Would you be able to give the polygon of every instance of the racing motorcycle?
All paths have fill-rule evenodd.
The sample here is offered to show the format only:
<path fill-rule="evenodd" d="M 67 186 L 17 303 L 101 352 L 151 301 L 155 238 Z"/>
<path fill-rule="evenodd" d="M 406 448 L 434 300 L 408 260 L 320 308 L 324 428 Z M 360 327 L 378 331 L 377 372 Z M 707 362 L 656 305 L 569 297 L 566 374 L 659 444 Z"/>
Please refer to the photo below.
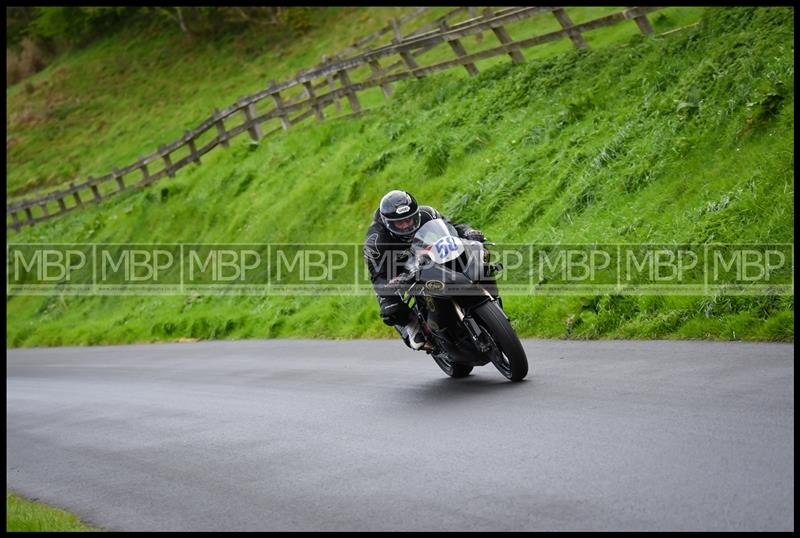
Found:
<path fill-rule="evenodd" d="M 510 381 L 521 381 L 528 374 L 528 361 L 520 341 L 503 310 L 494 276 L 503 269 L 500 264 L 490 264 L 488 251 L 483 243 L 460 238 L 452 225 L 443 219 L 433 219 L 424 224 L 414 235 L 405 268 L 405 272 L 392 281 L 393 288 L 417 317 L 427 341 L 424 348 L 442 370 L 448 375 L 455 378 L 467 377 L 475 366 L 484 366 L 490 362 Z"/>

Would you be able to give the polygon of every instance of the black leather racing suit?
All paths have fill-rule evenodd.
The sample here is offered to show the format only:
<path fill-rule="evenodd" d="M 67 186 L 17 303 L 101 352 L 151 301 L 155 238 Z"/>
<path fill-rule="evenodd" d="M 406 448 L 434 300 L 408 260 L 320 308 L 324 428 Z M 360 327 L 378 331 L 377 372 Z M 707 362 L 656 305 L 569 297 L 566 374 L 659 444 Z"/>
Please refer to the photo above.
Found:
<path fill-rule="evenodd" d="M 383 321 L 388 325 L 405 325 L 409 320 L 411 311 L 398 295 L 392 291 L 384 288 L 388 281 L 397 276 L 403 271 L 403 265 L 409 252 L 410 242 L 398 239 L 389 232 L 380 220 L 380 213 L 377 209 L 367 232 L 363 249 L 365 259 L 380 306 L 380 314 Z M 421 226 L 431 220 L 439 218 L 449 221 L 436 210 L 429 206 L 419 206 L 421 217 Z M 456 224 L 451 222 L 460 237 L 465 238 L 469 233 L 477 231 L 465 224 Z"/>

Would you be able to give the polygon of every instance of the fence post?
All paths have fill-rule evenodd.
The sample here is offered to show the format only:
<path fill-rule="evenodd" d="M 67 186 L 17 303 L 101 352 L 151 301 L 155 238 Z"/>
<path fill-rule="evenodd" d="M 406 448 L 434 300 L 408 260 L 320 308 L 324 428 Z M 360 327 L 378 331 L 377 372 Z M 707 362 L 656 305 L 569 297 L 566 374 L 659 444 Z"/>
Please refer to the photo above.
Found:
<path fill-rule="evenodd" d="M 503 46 L 513 41 L 510 36 L 503 26 L 496 27 L 492 27 L 493 32 Z M 521 63 L 525 61 L 523 54 L 519 49 L 508 51 L 513 63 Z M 491 8 L 487 8 L 483 10 L 483 17 L 490 20 L 493 16 L 493 12 Z"/>
<path fill-rule="evenodd" d="M 383 73 L 380 64 L 377 59 L 370 59 L 368 62 L 370 66 L 375 77 L 380 78 Z M 391 97 L 392 93 L 391 86 L 387 83 L 382 83 L 381 88 L 385 97 L 387 98 Z"/>
<path fill-rule="evenodd" d="M 172 178 L 174 177 L 175 173 L 172 167 L 172 164 L 169 152 L 166 151 L 166 146 L 162 145 L 159 148 L 159 153 L 162 157 L 165 163 L 165 168 L 169 177 Z"/>
<path fill-rule="evenodd" d="M 361 106 L 357 96 L 352 89 L 350 80 L 345 68 L 337 73 L 339 77 L 342 88 L 345 89 L 348 100 L 354 113 L 357 113 L 361 111 Z"/>
<path fill-rule="evenodd" d="M 67 210 L 66 205 L 63 198 L 58 198 L 57 202 L 58 201 L 60 212 L 66 212 Z"/>
<path fill-rule="evenodd" d="M 88 181 L 94 197 L 94 201 L 99 203 L 102 199 L 102 197 L 100 194 L 96 184 L 94 182 L 94 178 L 91 176 L 89 176 Z"/>
<path fill-rule="evenodd" d="M 39 204 L 43 212 L 43 217 L 49 217 L 49 211 L 47 207 L 47 202 L 43 202 Z"/>
<path fill-rule="evenodd" d="M 225 148 L 229 147 L 227 132 L 226 132 L 224 124 L 224 118 L 222 118 L 219 110 L 215 108 L 212 115 L 212 120 L 214 120 L 216 127 L 220 144 Z"/>
<path fill-rule="evenodd" d="M 640 30 L 643 34 L 653 34 L 654 30 L 645 13 L 639 16 L 633 17 L 638 26 Z"/>
<path fill-rule="evenodd" d="M 139 160 L 141 160 L 142 164 L 140 168 L 143 174 L 142 179 L 140 183 L 142 184 L 146 184 L 150 182 L 150 175 L 147 163 L 145 162 L 144 161 L 145 157 L 143 157 Z"/>
<path fill-rule="evenodd" d="M 324 121 L 324 114 L 313 89 L 313 85 L 311 81 L 304 81 L 303 84 L 305 91 L 306 96 L 310 101 L 310 105 L 313 110 L 318 121 Z"/>
<path fill-rule="evenodd" d="M 414 71 L 419 67 L 414 58 L 412 54 L 407 51 L 401 51 L 399 53 L 409 71 Z M 421 78 L 423 76 L 415 73 L 416 78 Z"/>
<path fill-rule="evenodd" d="M 466 50 L 458 39 L 451 40 L 447 42 L 458 57 L 468 56 Z M 478 69 L 474 63 L 466 63 L 468 64 L 463 64 L 470 76 L 475 76 L 479 74 Z M 443 20 L 439 22 L 440 31 L 443 33 L 447 31 L 449 27 L 446 21 Z"/>
<path fill-rule="evenodd" d="M 470 19 L 473 19 L 478 17 L 477 10 L 474 6 L 470 6 L 467 8 Z M 476 43 L 481 43 L 483 39 L 483 32 L 480 32 L 475 35 L 475 39 Z"/>
<path fill-rule="evenodd" d="M 289 129 L 290 125 L 287 112 L 283 108 L 283 102 L 279 92 L 271 93 L 271 97 L 273 98 L 277 111 L 279 115 L 282 127 L 285 130 Z M 269 81 L 268 89 L 271 89 L 277 85 L 273 79 Z"/>
<path fill-rule="evenodd" d="M 331 91 L 335 91 L 336 87 L 335 80 L 332 74 L 328 73 L 326 76 L 330 90 Z M 334 103 L 337 111 L 341 111 L 341 104 L 339 99 L 334 99 L 333 103 Z M 322 60 L 323 64 L 327 64 L 330 59 L 327 55 L 323 55 Z"/>
<path fill-rule="evenodd" d="M 17 214 L 17 210 L 13 210 L 11 214 L 13 223 L 12 222 L 12 227 L 18 232 L 22 225 Z"/>
<path fill-rule="evenodd" d="M 28 220 L 27 222 L 32 225 L 34 224 L 34 218 L 30 207 L 27 207 L 24 209 L 27 216 Z"/>
<path fill-rule="evenodd" d="M 248 126 L 248 131 L 252 140 L 258 142 L 262 135 L 260 125 L 255 121 L 256 115 L 255 107 L 254 103 L 249 103 L 241 109 L 245 117 L 245 121 Z M 244 99 L 237 100 L 237 105 L 245 104 L 246 100 Z"/>
<path fill-rule="evenodd" d="M 563 8 L 558 8 L 552 11 L 554 15 L 564 30 L 566 30 L 570 38 L 573 42 L 576 48 L 584 49 L 588 47 L 586 42 L 580 32 L 573 29 L 574 24 Z"/>
<path fill-rule="evenodd" d="M 76 202 L 76 207 L 82 207 L 83 203 L 80 197 L 79 192 L 80 191 L 73 191 L 73 196 Z M 74 189 L 75 186 L 73 182 L 70 182 L 70 190 Z"/>
<path fill-rule="evenodd" d="M 184 139 L 187 143 L 189 147 L 191 160 L 196 164 L 199 165 L 201 164 L 199 155 L 198 155 L 194 138 L 190 131 L 184 131 Z"/>
<path fill-rule="evenodd" d="M 402 36 L 400 28 L 400 23 L 396 17 L 391 20 L 391 23 L 392 27 L 395 37 L 394 39 L 398 42 L 402 41 Z"/>
<path fill-rule="evenodd" d="M 419 67 L 412 54 L 408 51 L 400 51 L 398 52 L 409 71 L 414 71 Z M 399 24 L 395 18 L 391 20 L 395 36 L 391 43 L 400 44 L 403 39 L 400 31 Z M 422 78 L 422 75 L 414 74 L 418 78 Z"/>
<path fill-rule="evenodd" d="M 118 191 L 122 192 L 125 188 L 124 182 L 122 176 L 119 172 L 119 171 L 115 166 L 113 169 L 112 176 L 116 182 L 118 186 Z"/>

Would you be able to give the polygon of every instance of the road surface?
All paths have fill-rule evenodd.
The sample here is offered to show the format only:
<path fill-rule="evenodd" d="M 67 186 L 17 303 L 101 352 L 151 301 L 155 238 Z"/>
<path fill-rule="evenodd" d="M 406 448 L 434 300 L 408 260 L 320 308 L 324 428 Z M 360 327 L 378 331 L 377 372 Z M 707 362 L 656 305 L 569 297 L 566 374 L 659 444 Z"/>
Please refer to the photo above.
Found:
<path fill-rule="evenodd" d="M 794 530 L 794 344 L 771 344 L 653 341 L 524 341 L 532 371 L 523 383 L 508 383 L 490 363 L 461 380 L 447 378 L 426 354 L 409 350 L 398 340 L 348 341 L 275 340 L 67 348 L 7 350 L 7 488 L 76 513 L 90 523 L 112 530 L 140 531 L 426 530 Z"/>

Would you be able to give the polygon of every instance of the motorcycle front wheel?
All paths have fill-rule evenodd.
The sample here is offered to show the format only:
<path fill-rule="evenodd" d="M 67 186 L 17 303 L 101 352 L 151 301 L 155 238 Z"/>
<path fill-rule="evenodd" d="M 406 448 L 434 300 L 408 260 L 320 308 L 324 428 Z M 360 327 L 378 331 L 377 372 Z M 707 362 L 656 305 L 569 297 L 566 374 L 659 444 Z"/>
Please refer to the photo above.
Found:
<path fill-rule="evenodd" d="M 488 301 L 475 309 L 474 314 L 478 323 L 490 337 L 493 341 L 491 361 L 502 375 L 512 381 L 521 381 L 528 373 L 528 362 L 525 352 L 517 335 L 507 318 L 494 301 Z"/>

